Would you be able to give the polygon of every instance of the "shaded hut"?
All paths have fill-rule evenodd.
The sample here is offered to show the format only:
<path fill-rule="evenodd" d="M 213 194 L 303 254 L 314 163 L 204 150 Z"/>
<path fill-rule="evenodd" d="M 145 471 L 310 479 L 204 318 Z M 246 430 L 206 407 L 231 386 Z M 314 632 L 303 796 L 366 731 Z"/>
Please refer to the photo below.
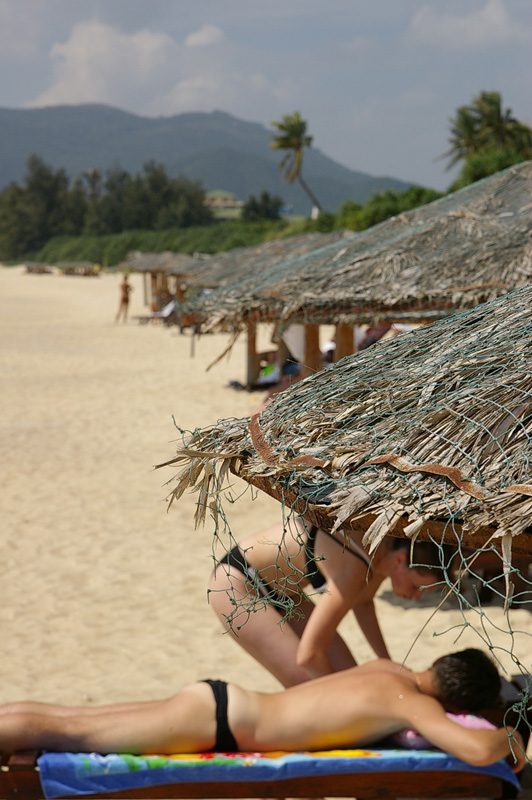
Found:
<path fill-rule="evenodd" d="M 209 319 L 205 319 L 204 310 L 213 308 L 212 297 L 220 295 L 216 292 L 224 287 L 245 284 L 250 280 L 256 280 L 261 274 L 268 274 L 279 264 L 285 263 L 289 259 L 296 259 L 329 245 L 341 242 L 352 237 L 352 232 L 341 230 L 326 234 L 314 233 L 296 235 L 261 243 L 260 245 L 237 248 L 208 257 L 194 269 L 188 280 L 189 294 L 185 307 L 200 323 L 202 330 L 211 330 Z M 247 383 L 249 387 L 254 386 L 259 376 L 262 355 L 257 348 L 257 324 L 262 320 L 255 320 L 250 316 L 243 323 L 247 336 Z M 277 341 L 277 349 L 267 355 L 275 360 L 278 371 L 287 357 L 292 355 L 280 337 Z M 225 330 L 239 330 L 239 326 L 226 326 L 219 326 Z"/>
<path fill-rule="evenodd" d="M 288 514 L 297 513 L 341 539 L 344 532 L 363 531 L 372 550 L 387 536 L 418 537 L 457 549 L 463 573 L 474 572 L 479 550 L 496 557 L 506 581 L 506 600 L 511 603 L 529 602 L 529 590 L 512 595 L 513 558 L 532 555 L 532 287 L 528 285 L 489 302 L 418 329 L 342 360 L 276 396 L 261 414 L 251 418 L 222 420 L 185 438 L 176 458 L 160 466 L 181 465 L 170 499 L 177 499 L 189 487 L 199 491 L 197 523 L 208 513 L 224 524 L 223 489 L 232 472 L 280 501 Z M 461 584 L 449 580 L 449 589 L 462 599 Z"/>
<path fill-rule="evenodd" d="M 138 251 L 132 251 L 126 256 L 125 260 L 118 265 L 119 270 L 139 273 L 143 275 L 144 303 L 149 306 L 152 312 L 159 312 L 173 299 L 178 303 L 182 303 L 186 286 L 186 280 L 199 260 L 187 254 L 167 251 L 160 253 L 146 253 Z"/>
<path fill-rule="evenodd" d="M 303 324 L 310 344 L 307 348 L 308 368 L 318 368 L 316 327 L 321 324 L 337 325 L 337 347 L 340 357 L 354 351 L 352 326 L 362 323 L 403 322 L 424 323 L 492 299 L 532 280 L 532 162 L 526 162 L 485 179 L 423 207 L 402 214 L 363 232 L 303 255 L 295 255 L 249 275 L 214 292 L 201 303 L 205 329 L 238 332 L 261 320 L 275 322 L 279 335 L 290 325 Z"/>

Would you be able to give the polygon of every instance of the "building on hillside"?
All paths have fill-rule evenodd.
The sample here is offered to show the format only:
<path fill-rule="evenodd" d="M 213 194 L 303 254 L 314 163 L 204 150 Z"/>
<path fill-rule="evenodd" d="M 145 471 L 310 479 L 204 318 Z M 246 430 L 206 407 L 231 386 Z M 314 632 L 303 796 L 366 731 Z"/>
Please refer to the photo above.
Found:
<path fill-rule="evenodd" d="M 239 219 L 244 202 L 240 200 L 232 193 L 221 190 L 207 191 L 205 203 L 212 211 L 216 218 L 225 219 Z"/>

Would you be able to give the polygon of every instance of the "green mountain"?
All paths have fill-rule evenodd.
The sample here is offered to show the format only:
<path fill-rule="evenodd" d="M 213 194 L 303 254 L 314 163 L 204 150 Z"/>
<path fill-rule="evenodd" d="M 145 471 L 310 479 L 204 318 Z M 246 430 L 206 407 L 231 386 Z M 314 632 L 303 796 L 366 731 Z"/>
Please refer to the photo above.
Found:
<path fill-rule="evenodd" d="M 309 214 L 311 205 L 300 187 L 281 182 L 278 166 L 281 154 L 268 148 L 272 132 L 262 125 L 241 120 L 222 112 L 181 114 L 171 117 L 145 118 L 104 105 L 86 104 L 77 106 L 60 106 L 26 110 L 0 108 L 0 190 L 12 181 L 23 183 L 28 155 L 35 153 L 54 169 L 64 168 L 72 180 L 93 167 L 103 171 L 118 165 L 132 174 L 140 171 L 145 163 L 152 160 L 163 163 L 170 175 L 183 174 L 190 178 L 200 180 L 206 190 L 224 189 L 244 201 L 252 194 L 258 195 L 264 189 L 279 196 L 298 213 Z M 324 155 L 320 150 L 312 148 L 305 152 L 303 175 L 325 209 L 335 211 L 347 199 L 363 203 L 374 193 L 387 189 L 404 190 L 410 185 L 391 177 L 375 177 L 348 169 Z"/>

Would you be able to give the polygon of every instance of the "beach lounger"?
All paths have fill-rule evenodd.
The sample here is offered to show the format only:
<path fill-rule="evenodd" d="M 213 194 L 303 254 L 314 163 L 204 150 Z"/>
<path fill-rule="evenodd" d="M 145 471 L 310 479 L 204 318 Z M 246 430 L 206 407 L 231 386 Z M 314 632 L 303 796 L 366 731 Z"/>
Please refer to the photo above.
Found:
<path fill-rule="evenodd" d="M 391 747 L 314 753 L 210 753 L 191 755 L 159 756 L 107 755 L 80 753 L 31 752 L 15 753 L 2 759 L 0 774 L 0 800 L 49 800 L 53 798 L 75 798 L 84 795 L 95 800 L 145 799 L 172 800 L 182 798 L 351 797 L 361 800 L 390 800 L 400 798 L 515 798 L 520 788 L 518 780 L 504 759 L 487 767 L 473 767 L 445 753 L 434 750 L 402 749 L 406 740 L 402 738 Z M 517 724 L 527 747 L 529 730 L 528 715 L 511 710 L 526 685 L 524 677 L 516 675 L 501 681 L 501 705 L 492 712 L 492 723 L 501 726 L 504 720 L 510 725 Z"/>
<path fill-rule="evenodd" d="M 2 766 L 0 777 L 0 799 L 5 800 L 39 800 L 58 797 L 73 798 L 85 795 L 93 799 L 146 798 L 228 798 L 295 797 L 355 797 L 359 800 L 372 800 L 404 797 L 413 798 L 507 798 L 516 796 L 519 784 L 506 762 L 502 761 L 488 767 L 476 768 L 438 751 L 386 750 L 354 750 L 323 753 L 261 754 L 203 754 L 171 757 L 53 753 L 21 753 L 12 755 Z"/>
<path fill-rule="evenodd" d="M 171 300 L 168 304 L 163 307 L 160 311 L 145 315 L 135 316 L 134 318 L 138 320 L 139 324 L 146 324 L 150 322 L 159 320 L 166 323 L 172 319 L 176 304 L 175 300 Z"/>

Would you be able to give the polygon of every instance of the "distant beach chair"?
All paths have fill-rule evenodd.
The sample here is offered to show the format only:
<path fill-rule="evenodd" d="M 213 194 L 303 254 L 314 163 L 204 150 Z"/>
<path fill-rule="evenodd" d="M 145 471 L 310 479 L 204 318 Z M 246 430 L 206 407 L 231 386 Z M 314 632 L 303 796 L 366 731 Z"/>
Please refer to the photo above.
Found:
<path fill-rule="evenodd" d="M 26 272 L 36 274 L 53 274 L 53 270 L 49 266 L 45 264 L 33 262 L 26 262 Z"/>
<path fill-rule="evenodd" d="M 141 324 L 147 324 L 154 321 L 161 321 L 164 323 L 168 323 L 172 321 L 176 305 L 176 300 L 172 300 L 159 311 L 151 313 L 147 315 L 140 315 L 133 317 Z"/>

